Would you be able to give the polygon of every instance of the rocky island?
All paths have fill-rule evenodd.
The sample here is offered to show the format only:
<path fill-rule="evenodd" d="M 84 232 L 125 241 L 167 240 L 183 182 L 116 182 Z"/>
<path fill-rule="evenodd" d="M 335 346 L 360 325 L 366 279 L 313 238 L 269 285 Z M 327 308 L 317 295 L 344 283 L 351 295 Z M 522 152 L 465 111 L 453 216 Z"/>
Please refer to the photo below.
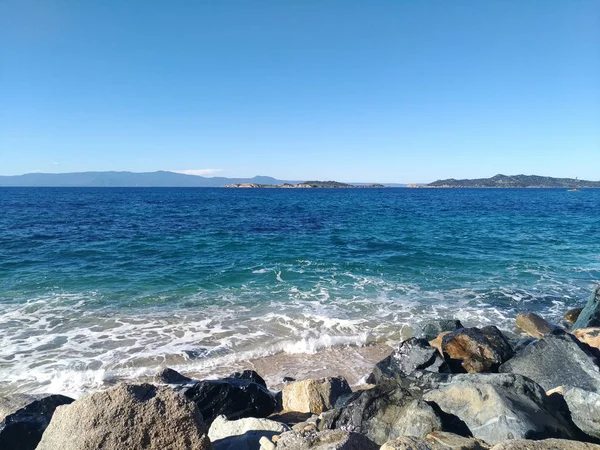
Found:
<path fill-rule="evenodd" d="M 569 189 L 578 188 L 600 188 L 600 181 L 591 181 L 568 178 L 557 178 L 533 175 L 514 175 L 510 176 L 499 174 L 491 178 L 471 179 L 450 179 L 438 180 L 421 187 L 430 188 L 565 188 Z"/>
<path fill-rule="evenodd" d="M 227 185 L 224 187 L 231 188 L 305 188 L 384 188 L 385 186 L 381 184 L 374 184 L 356 185 L 333 181 L 305 181 L 297 184 L 285 183 L 278 185 L 265 184 L 247 183 L 236 183 Z"/>
<path fill-rule="evenodd" d="M 60 395 L 9 395 L 0 399 L 0 447 L 4 450 L 130 450 L 147 449 L 198 450 L 600 450 L 600 289 L 598 285 L 584 307 L 566 311 L 563 324 L 552 324 L 533 313 L 518 314 L 515 324 L 521 335 L 510 335 L 494 326 L 466 329 L 458 319 L 427 321 L 414 336 L 401 342 L 388 357 L 376 364 L 365 384 L 352 389 L 343 377 L 297 380 L 286 376 L 281 390 L 270 389 L 259 374 L 251 370 L 234 373 L 222 379 L 194 380 L 168 368 L 160 369 L 152 383 L 121 384 L 76 400 Z"/>

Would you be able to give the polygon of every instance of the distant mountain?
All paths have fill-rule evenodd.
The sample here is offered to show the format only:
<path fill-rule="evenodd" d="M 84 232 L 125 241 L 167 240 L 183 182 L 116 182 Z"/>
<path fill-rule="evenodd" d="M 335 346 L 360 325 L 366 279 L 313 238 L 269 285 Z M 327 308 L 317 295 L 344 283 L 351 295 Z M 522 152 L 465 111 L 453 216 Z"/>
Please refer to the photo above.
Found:
<path fill-rule="evenodd" d="M 63 187 L 223 187 L 228 184 L 240 183 L 271 184 L 295 183 L 296 181 L 279 180 L 271 177 L 259 176 L 247 178 L 205 177 L 165 171 L 138 173 L 130 172 L 87 172 L 54 174 L 50 173 L 32 173 L 15 176 L 0 176 L 0 186 Z"/>
<path fill-rule="evenodd" d="M 570 178 L 557 178 L 533 175 L 516 175 L 510 176 L 499 174 L 491 178 L 471 179 L 463 179 L 459 180 L 453 179 L 438 180 L 425 186 L 428 187 L 451 188 L 571 188 L 575 187 L 580 188 L 600 188 L 600 181 L 596 181 L 578 180 Z"/>

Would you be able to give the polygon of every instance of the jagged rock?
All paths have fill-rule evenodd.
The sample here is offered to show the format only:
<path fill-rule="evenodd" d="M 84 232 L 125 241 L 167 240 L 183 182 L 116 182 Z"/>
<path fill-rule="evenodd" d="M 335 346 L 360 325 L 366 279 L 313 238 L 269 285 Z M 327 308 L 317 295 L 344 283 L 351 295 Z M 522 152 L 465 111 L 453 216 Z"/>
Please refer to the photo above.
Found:
<path fill-rule="evenodd" d="M 276 446 L 277 450 L 378 450 L 379 446 L 363 435 L 341 430 L 326 430 L 321 432 L 309 434 L 305 436 L 292 432 L 283 433 L 279 438 Z"/>
<path fill-rule="evenodd" d="M 591 296 L 572 327 L 574 329 L 596 327 L 600 327 L 600 285 L 595 287 L 595 288 Z"/>
<path fill-rule="evenodd" d="M 531 338 L 525 338 L 513 339 L 509 340 L 510 343 L 515 353 L 515 354 L 519 352 L 527 346 L 532 343 L 537 342 L 538 339 L 533 338 L 529 337 Z"/>
<path fill-rule="evenodd" d="M 442 430 L 442 421 L 431 406 L 414 396 L 407 390 L 390 386 L 377 386 L 374 388 L 357 392 L 351 401 L 346 407 L 322 415 L 323 428 L 341 429 L 366 435 L 371 440 L 380 445 L 401 436 L 408 436 L 423 437 L 434 431 Z"/>
<path fill-rule="evenodd" d="M 472 438 L 468 438 L 451 433 L 443 432 L 434 432 L 422 439 L 407 436 L 398 438 L 383 445 L 379 450 L 486 450 L 491 447 L 479 439 Z"/>
<path fill-rule="evenodd" d="M 428 341 L 424 339 L 410 338 L 401 343 L 397 349 L 385 359 L 377 363 L 367 380 L 367 383 L 376 384 L 385 379 L 400 379 L 418 370 L 434 372 L 449 372 L 449 368 L 439 353 L 437 349 L 429 345 Z"/>
<path fill-rule="evenodd" d="M 572 426 L 560 416 L 555 417 L 544 391 L 541 387 L 524 377 L 512 374 L 467 374 L 465 375 L 455 375 L 449 385 L 425 394 L 424 399 L 435 404 L 445 413 L 456 417 L 465 424 L 474 436 L 490 444 L 495 444 L 508 439 L 560 437 L 571 438 L 575 432 Z M 454 430 L 444 427 L 448 431 Z"/>
<path fill-rule="evenodd" d="M 119 385 L 108 390 L 95 393 L 76 401 L 69 405 L 58 407 L 36 450 L 121 450 L 125 449 L 132 450 L 211 450 L 212 446 L 206 434 L 206 430 L 199 411 L 192 402 L 168 387 L 159 387 L 148 384 L 131 385 Z"/>
<path fill-rule="evenodd" d="M 553 326 L 540 316 L 533 313 L 521 313 L 516 316 L 516 325 L 524 332 L 534 338 L 540 338 L 553 331 L 556 327 Z"/>
<path fill-rule="evenodd" d="M 223 415 L 229 420 L 234 420 L 249 417 L 265 418 L 274 412 L 275 406 L 275 400 L 268 390 L 261 385 L 248 380 L 235 378 L 226 378 L 219 380 L 206 380 L 195 383 L 192 387 L 186 389 L 182 392 L 196 404 L 201 412 L 205 422 L 210 425 L 217 416 Z"/>
<path fill-rule="evenodd" d="M 600 450 L 600 445 L 570 440 L 558 439 L 546 439 L 544 440 L 535 441 L 529 440 L 513 440 L 504 442 L 494 446 L 491 450 Z"/>
<path fill-rule="evenodd" d="M 441 319 L 427 322 L 423 327 L 422 330 L 425 339 L 429 341 L 433 340 L 443 332 L 451 332 L 463 328 L 463 326 L 459 320 L 453 319 Z"/>
<path fill-rule="evenodd" d="M 495 372 L 499 366 L 513 356 L 513 351 L 506 337 L 494 326 L 479 328 L 465 328 L 457 330 L 444 336 L 442 340 L 442 348 L 444 356 L 450 367 L 453 373 L 467 372 L 471 373 L 486 372 Z"/>
<path fill-rule="evenodd" d="M 429 341 L 430 346 L 434 347 L 438 350 L 439 354 L 443 356 L 443 351 L 442 347 L 443 337 L 446 335 L 451 333 L 451 331 L 444 331 L 439 334 L 435 339 Z"/>
<path fill-rule="evenodd" d="M 586 434 L 600 440 L 600 393 L 587 391 L 577 388 L 570 387 L 563 390 L 562 394 L 565 401 L 568 406 L 571 418 L 577 427 Z"/>
<path fill-rule="evenodd" d="M 352 392 L 346 380 L 341 377 L 329 377 L 331 378 L 311 379 L 289 383 L 284 386 L 282 393 L 282 404 L 284 410 L 289 411 L 307 412 L 318 414 L 333 408 L 339 396 Z"/>
<path fill-rule="evenodd" d="M 263 378 L 254 370 L 245 370 L 242 372 L 236 372 L 228 376 L 227 378 L 232 379 L 239 379 L 251 381 L 257 383 L 267 389 L 267 385 Z"/>
<path fill-rule="evenodd" d="M 281 423 L 266 419 L 247 418 L 229 421 L 223 416 L 218 416 L 211 425 L 208 434 L 215 450 L 259 450 L 260 446 L 260 439 L 263 437 L 270 439 L 274 436 L 290 430 L 288 426 Z"/>
<path fill-rule="evenodd" d="M 595 327 L 593 328 L 582 328 L 574 330 L 573 334 L 579 341 L 584 343 L 591 347 L 595 348 L 600 350 L 600 327 Z"/>
<path fill-rule="evenodd" d="M 600 389 L 600 374 L 594 356 L 586 352 L 576 338 L 560 330 L 556 330 L 536 342 L 529 345 L 510 360 L 502 365 L 498 371 L 505 373 L 514 373 L 528 377 L 540 385 L 547 391 L 558 386 L 571 386 L 593 391 Z"/>
<path fill-rule="evenodd" d="M 167 367 L 159 369 L 153 378 L 156 383 L 173 384 L 184 384 L 193 380 L 187 377 L 172 369 Z"/>
<path fill-rule="evenodd" d="M 72 403 L 73 399 L 60 395 L 51 395 L 47 394 L 41 395 L 14 394 L 0 398 L 0 450 L 32 450 L 36 448 L 55 411 L 58 406 L 65 405 Z"/>
<path fill-rule="evenodd" d="M 569 310 L 565 313 L 563 317 L 565 321 L 566 321 L 571 325 L 575 323 L 580 315 L 583 309 L 584 308 L 578 307 L 580 308 L 574 308 Z"/>

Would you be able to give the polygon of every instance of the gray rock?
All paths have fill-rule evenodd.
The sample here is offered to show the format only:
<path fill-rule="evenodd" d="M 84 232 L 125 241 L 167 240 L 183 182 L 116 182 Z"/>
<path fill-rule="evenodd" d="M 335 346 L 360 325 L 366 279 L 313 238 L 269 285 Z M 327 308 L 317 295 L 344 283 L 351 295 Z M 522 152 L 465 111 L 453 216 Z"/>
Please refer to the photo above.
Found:
<path fill-rule="evenodd" d="M 469 438 L 446 432 L 434 432 L 422 439 L 411 437 L 400 437 L 383 445 L 380 450 L 486 450 L 490 448 L 486 443 L 478 439 L 473 438 Z"/>
<path fill-rule="evenodd" d="M 557 439 L 546 439 L 544 440 L 535 441 L 529 440 L 517 440 L 507 441 L 494 446 L 491 450 L 600 450 L 600 445 L 569 440 Z"/>
<path fill-rule="evenodd" d="M 459 320 L 453 319 L 441 319 L 439 320 L 429 321 L 423 326 L 422 331 L 424 338 L 428 341 L 435 339 L 440 333 L 445 332 L 451 332 L 459 329 L 464 328 L 462 324 Z"/>
<path fill-rule="evenodd" d="M 590 298 L 576 320 L 572 328 L 575 329 L 581 328 L 598 327 L 600 326 L 600 285 L 595 287 L 595 288 Z"/>
<path fill-rule="evenodd" d="M 267 389 L 267 385 L 265 381 L 256 371 L 252 370 L 245 370 L 241 372 L 236 372 L 231 374 L 226 378 L 233 379 L 239 379 L 251 381 L 260 385 Z"/>
<path fill-rule="evenodd" d="M 540 316 L 534 313 L 521 313 L 516 316 L 516 325 L 525 333 L 534 338 L 540 338 L 558 328 L 548 322 Z"/>
<path fill-rule="evenodd" d="M 500 367 L 499 371 L 503 373 L 514 373 L 528 377 L 540 385 L 547 391 L 559 386 L 568 386 L 577 387 L 591 391 L 596 391 L 600 389 L 600 372 L 595 358 L 577 339 L 561 330 L 556 330 L 541 339 L 529 345 L 507 362 Z"/>
<path fill-rule="evenodd" d="M 74 402 L 70 405 L 58 407 L 36 450 L 142 450 L 211 450 L 212 446 L 207 436 L 200 412 L 192 402 L 168 387 L 158 387 L 147 384 L 138 385 L 119 385 L 106 391 L 97 392 Z"/>
<path fill-rule="evenodd" d="M 471 373 L 488 372 L 495 372 L 500 365 L 512 357 L 514 352 L 507 338 L 494 326 L 488 326 L 480 329 L 476 328 L 465 328 L 457 330 L 444 336 L 442 340 L 442 349 L 444 357 L 453 373 L 467 372 Z"/>
<path fill-rule="evenodd" d="M 596 439 L 600 439 L 600 393 L 587 391 L 577 388 L 570 387 L 563 390 L 563 396 L 569 410 L 572 420 L 577 427 L 586 434 Z"/>
<path fill-rule="evenodd" d="M 185 384 L 193 380 L 183 375 L 171 368 L 166 367 L 158 370 L 154 377 L 155 383 L 174 384 Z"/>
<path fill-rule="evenodd" d="M 232 421 L 228 421 L 224 416 L 218 416 L 211 425 L 208 434 L 215 450 L 259 450 L 261 445 L 260 441 L 263 436 L 270 440 L 274 436 L 290 430 L 288 426 L 281 423 L 266 419 L 246 418 Z"/>
<path fill-rule="evenodd" d="M 359 391 L 347 406 L 330 414 L 323 415 L 323 427 L 337 429 L 364 434 L 377 444 L 381 445 L 400 436 L 408 436 L 423 437 L 434 431 L 442 430 L 442 421 L 431 406 L 414 396 L 408 391 L 404 389 L 390 386 L 376 386 L 375 388 Z"/>
<path fill-rule="evenodd" d="M 424 399 L 435 404 L 445 413 L 453 416 L 464 422 L 474 437 L 481 439 L 490 444 L 495 444 L 508 439 L 539 439 L 551 437 L 571 438 L 577 431 L 559 415 L 555 416 L 544 391 L 540 386 L 524 377 L 512 374 L 467 374 L 454 376 L 449 385 L 425 394 Z"/>
<path fill-rule="evenodd" d="M 367 378 L 367 383 L 376 384 L 384 380 L 399 380 L 418 370 L 434 372 L 449 372 L 448 366 L 435 347 L 430 346 L 429 342 L 425 339 L 409 338 L 401 343 L 398 348 L 386 358 L 376 364 L 371 375 Z"/>
<path fill-rule="evenodd" d="M 0 398 L 0 450 L 32 450 L 36 448 L 55 411 L 58 406 L 65 405 L 72 403 L 73 399 L 60 395 L 51 395 L 47 394 L 39 395 L 15 394 Z"/>
<path fill-rule="evenodd" d="M 293 432 L 282 433 L 279 438 L 276 445 L 277 450 L 378 450 L 380 446 L 370 440 L 366 436 L 356 433 L 348 432 L 341 430 L 326 430 L 321 432 L 304 435 Z"/>

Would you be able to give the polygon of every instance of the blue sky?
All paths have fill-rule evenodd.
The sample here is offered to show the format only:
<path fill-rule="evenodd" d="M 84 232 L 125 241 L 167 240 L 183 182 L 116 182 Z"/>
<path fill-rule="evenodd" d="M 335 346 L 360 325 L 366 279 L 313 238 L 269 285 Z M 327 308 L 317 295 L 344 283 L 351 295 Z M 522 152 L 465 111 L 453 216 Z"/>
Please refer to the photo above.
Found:
<path fill-rule="evenodd" d="M 284 179 L 336 179 L 342 181 L 426 182 L 441 178 L 480 177 L 520 173 L 600 179 L 600 2 L 593 0 L 446 1 L 260 0 L 253 1 L 49 0 L 0 0 L 0 174 L 97 170 L 176 170 L 228 176 L 269 175 Z"/>

